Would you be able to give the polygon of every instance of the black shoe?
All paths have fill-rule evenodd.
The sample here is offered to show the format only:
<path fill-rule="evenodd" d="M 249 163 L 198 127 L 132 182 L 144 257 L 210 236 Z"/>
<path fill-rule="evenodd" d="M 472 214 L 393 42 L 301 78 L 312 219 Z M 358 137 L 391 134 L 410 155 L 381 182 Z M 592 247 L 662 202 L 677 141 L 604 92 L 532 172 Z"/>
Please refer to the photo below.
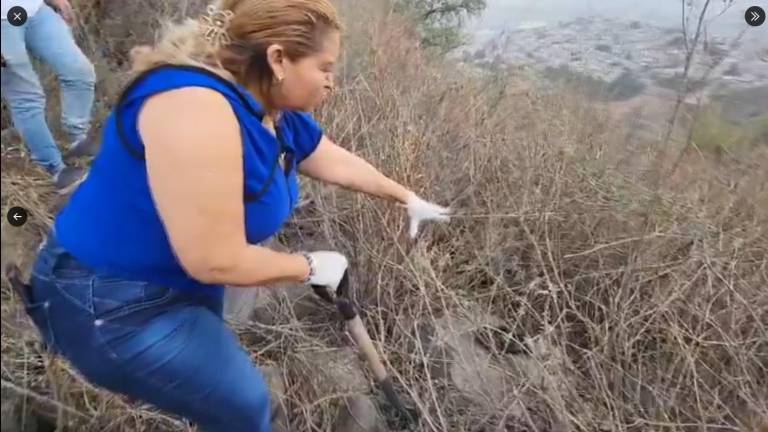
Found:
<path fill-rule="evenodd" d="M 88 134 L 87 136 L 73 143 L 66 155 L 66 157 L 71 158 L 77 158 L 81 157 L 94 156 L 98 153 L 99 147 L 99 143 L 97 139 L 92 134 Z"/>
<path fill-rule="evenodd" d="M 55 191 L 60 195 L 65 195 L 73 191 L 86 177 L 86 172 L 83 168 L 67 166 L 54 176 L 53 181 Z"/>

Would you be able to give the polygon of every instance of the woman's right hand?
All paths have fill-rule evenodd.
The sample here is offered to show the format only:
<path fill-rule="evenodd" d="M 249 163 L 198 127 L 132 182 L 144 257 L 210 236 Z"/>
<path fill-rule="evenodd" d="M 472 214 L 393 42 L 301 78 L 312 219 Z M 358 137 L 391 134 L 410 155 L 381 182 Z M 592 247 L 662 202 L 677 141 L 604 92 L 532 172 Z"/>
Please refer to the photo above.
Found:
<path fill-rule="evenodd" d="M 305 283 L 311 286 L 320 286 L 328 288 L 335 292 L 339 285 L 348 267 L 348 261 L 346 257 L 338 252 L 330 251 L 316 251 L 305 254 L 310 270 Z"/>

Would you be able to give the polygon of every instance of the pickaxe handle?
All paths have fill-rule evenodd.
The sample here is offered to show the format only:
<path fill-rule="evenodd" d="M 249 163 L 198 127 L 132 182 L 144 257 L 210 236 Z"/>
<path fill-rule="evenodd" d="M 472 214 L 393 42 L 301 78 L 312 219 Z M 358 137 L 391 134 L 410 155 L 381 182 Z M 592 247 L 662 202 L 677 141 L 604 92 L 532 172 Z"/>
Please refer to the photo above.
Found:
<path fill-rule="evenodd" d="M 378 384 L 388 401 L 407 418 L 412 420 L 412 416 L 400 399 L 396 392 L 384 365 L 353 303 L 349 298 L 349 282 L 348 275 L 346 271 L 337 289 L 335 299 L 326 287 L 311 286 L 318 296 L 329 303 L 334 303 L 345 322 L 347 330 L 368 364 Z"/>

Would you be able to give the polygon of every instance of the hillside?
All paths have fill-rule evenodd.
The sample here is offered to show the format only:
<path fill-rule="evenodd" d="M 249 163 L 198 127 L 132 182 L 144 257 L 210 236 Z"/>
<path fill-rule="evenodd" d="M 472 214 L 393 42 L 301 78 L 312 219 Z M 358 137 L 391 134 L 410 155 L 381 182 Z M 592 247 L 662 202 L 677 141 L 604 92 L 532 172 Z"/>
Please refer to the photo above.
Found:
<path fill-rule="evenodd" d="M 306 181 L 304 203 L 278 241 L 285 247 L 334 247 L 350 256 L 353 283 L 364 322 L 406 402 L 420 413 L 417 431 L 755 431 L 768 421 L 768 145 L 747 145 L 716 154 L 649 139 L 606 104 L 595 104 L 583 88 L 542 85 L 536 74 L 511 67 L 477 69 L 452 58 L 434 58 L 421 49 L 411 24 L 378 1 L 363 9 L 351 0 L 335 2 L 346 17 L 347 31 L 339 91 L 316 115 L 331 138 L 435 202 L 449 203 L 456 213 L 450 224 L 429 227 L 416 243 L 405 240 L 402 208 Z M 263 293 L 252 323 L 235 327 L 240 339 L 267 376 L 280 411 L 274 430 L 317 431 L 407 430 L 398 424 L 341 330 L 337 313 L 294 286 Z M 2 287 L 3 431 L 31 430 L 30 422 L 56 421 L 74 431 L 188 431 L 191 426 L 148 407 L 92 388 L 65 363 L 45 356 L 4 279 Z M 78 1 L 83 25 L 77 36 L 97 65 L 99 97 L 97 118 L 104 118 L 125 77 L 125 55 L 133 44 L 149 42 L 153 22 L 165 16 L 192 14 L 201 3 L 185 1 L 183 10 L 149 1 L 120 4 Z M 2 219 L 2 259 L 27 265 L 51 219 L 56 203 L 43 175 L 29 162 L 17 138 L 8 130 L 2 140 L 2 211 L 21 202 L 32 214 L 24 228 L 14 228 Z M 8 420 L 8 413 L 27 419 L 24 429 Z M 352 414 L 371 423 L 356 426 Z M 139 17 L 116 25 L 118 16 Z M 51 102 L 51 118 L 56 119 L 56 102 Z M 49 75 L 45 85 L 56 87 Z"/>

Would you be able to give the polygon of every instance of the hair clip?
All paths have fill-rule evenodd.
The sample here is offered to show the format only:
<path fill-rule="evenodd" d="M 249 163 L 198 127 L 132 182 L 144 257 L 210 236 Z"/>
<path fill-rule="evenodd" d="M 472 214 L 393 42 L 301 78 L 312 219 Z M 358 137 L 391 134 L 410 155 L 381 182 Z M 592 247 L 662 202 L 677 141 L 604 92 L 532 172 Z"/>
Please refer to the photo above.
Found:
<path fill-rule="evenodd" d="M 215 47 L 220 47 L 230 43 L 231 39 L 227 31 L 234 14 L 231 10 L 221 9 L 214 5 L 209 5 L 206 9 L 206 14 L 201 17 L 204 38 Z"/>

